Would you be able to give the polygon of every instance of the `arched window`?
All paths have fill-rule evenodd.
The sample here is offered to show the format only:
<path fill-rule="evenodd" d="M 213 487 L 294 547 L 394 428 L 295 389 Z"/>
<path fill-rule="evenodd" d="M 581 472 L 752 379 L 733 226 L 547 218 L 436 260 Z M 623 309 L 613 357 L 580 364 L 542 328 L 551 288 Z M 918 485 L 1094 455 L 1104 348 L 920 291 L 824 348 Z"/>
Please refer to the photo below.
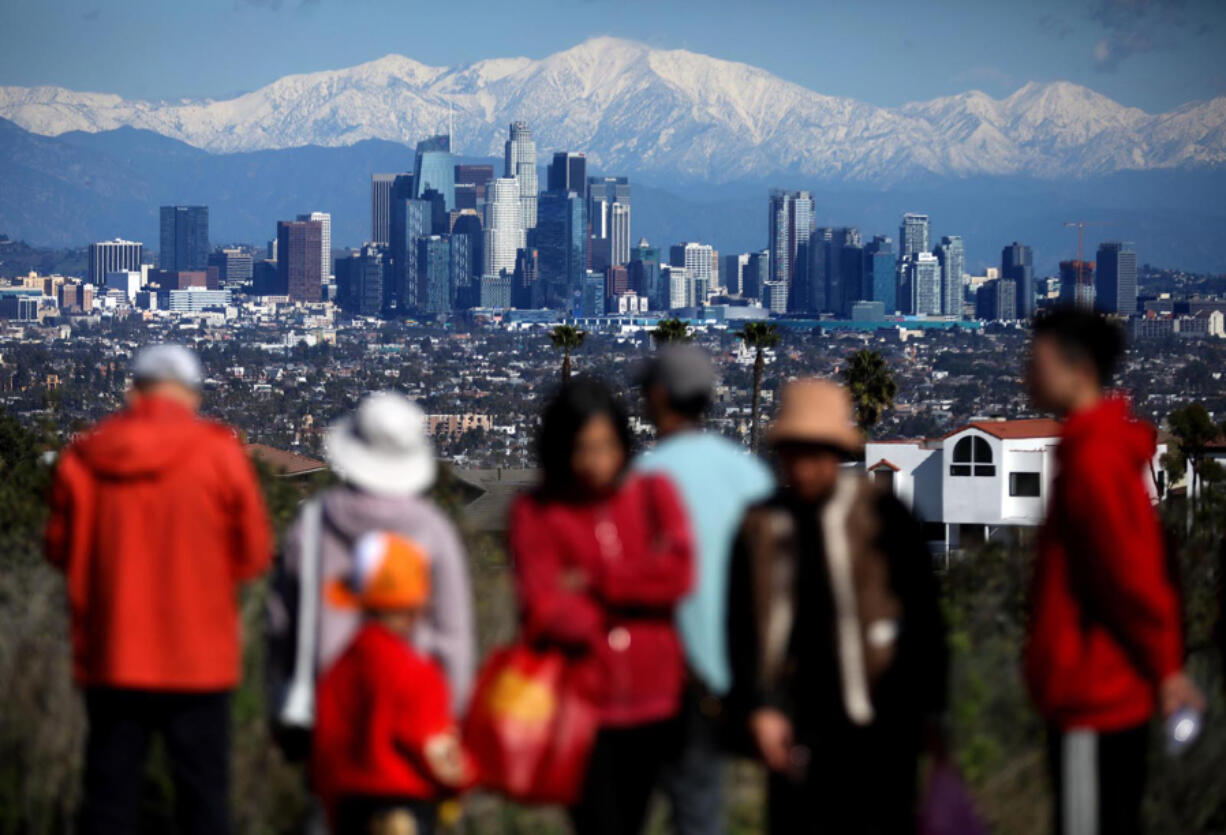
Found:
<path fill-rule="evenodd" d="M 958 441 L 954 447 L 950 471 L 950 476 L 970 476 L 993 477 L 996 473 L 991 448 L 989 444 L 984 438 L 976 436 L 967 436 Z"/>

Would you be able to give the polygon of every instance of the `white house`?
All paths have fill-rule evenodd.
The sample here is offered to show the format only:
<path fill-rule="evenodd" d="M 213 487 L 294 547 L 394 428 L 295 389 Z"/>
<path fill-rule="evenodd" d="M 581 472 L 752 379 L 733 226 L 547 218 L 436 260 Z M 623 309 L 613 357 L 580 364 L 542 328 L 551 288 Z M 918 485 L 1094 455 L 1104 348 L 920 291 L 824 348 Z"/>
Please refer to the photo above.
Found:
<path fill-rule="evenodd" d="M 869 476 L 892 487 L 895 496 L 927 523 L 930 541 L 943 541 L 945 548 L 953 549 L 989 540 L 1018 528 L 1036 527 L 1043 522 L 1055 469 L 1055 452 L 1059 441 L 1060 423 L 1049 419 L 975 421 L 938 438 L 895 441 L 872 441 L 866 445 L 865 466 Z M 1167 446 L 1161 443 L 1150 471 L 1139 473 L 1155 502 L 1166 492 L 1165 478 L 1159 461 Z"/>

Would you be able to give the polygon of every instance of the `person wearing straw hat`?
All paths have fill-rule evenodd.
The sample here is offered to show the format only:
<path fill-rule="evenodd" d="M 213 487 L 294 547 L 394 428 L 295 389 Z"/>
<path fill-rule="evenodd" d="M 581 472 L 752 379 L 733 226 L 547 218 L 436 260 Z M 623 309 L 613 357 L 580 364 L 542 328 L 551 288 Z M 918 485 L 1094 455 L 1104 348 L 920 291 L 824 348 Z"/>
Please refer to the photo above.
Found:
<path fill-rule="evenodd" d="M 286 536 L 269 605 L 270 671 L 278 730 L 309 731 L 312 723 L 312 696 L 316 672 L 329 667 L 362 625 L 358 611 L 337 605 L 320 591 L 330 582 L 352 571 L 354 546 L 369 531 L 393 532 L 409 537 L 430 554 L 431 594 L 415 627 L 414 644 L 421 652 L 438 660 L 448 680 L 454 712 L 462 712 L 472 686 L 475 661 L 474 617 L 466 554 L 457 531 L 440 509 L 424 495 L 436 478 L 434 451 L 426 432 L 426 416 L 416 404 L 397 392 L 384 391 L 367 395 L 355 410 L 329 426 L 325 438 L 325 457 L 342 484 L 305 503 Z M 292 739 L 290 754 L 301 753 L 306 733 L 278 733 L 281 740 Z"/>
<path fill-rule="evenodd" d="M 779 491 L 746 513 L 734 551 L 728 621 L 733 677 L 729 706 L 744 731 L 745 740 L 769 768 L 769 821 L 771 833 L 894 833 L 915 831 L 917 762 L 928 728 L 945 707 L 947 658 L 933 566 L 918 523 L 894 497 L 845 465 L 860 455 L 864 440 L 854 423 L 852 401 L 843 387 L 827 380 L 801 379 L 784 387 L 778 414 L 768 430 L 768 443 L 778 463 Z"/>
<path fill-rule="evenodd" d="M 461 744 L 458 728 L 450 709 L 446 682 L 436 662 L 413 647 L 417 624 L 430 598 L 430 557 L 416 542 L 394 533 L 374 532 L 363 535 L 355 547 L 350 572 L 329 581 L 322 591 L 334 607 L 359 613 L 363 623 L 347 647 L 318 681 L 316 724 L 312 749 L 312 783 L 327 808 L 334 832 L 344 835 L 429 835 L 434 829 L 439 801 L 471 785 L 475 771 Z"/>

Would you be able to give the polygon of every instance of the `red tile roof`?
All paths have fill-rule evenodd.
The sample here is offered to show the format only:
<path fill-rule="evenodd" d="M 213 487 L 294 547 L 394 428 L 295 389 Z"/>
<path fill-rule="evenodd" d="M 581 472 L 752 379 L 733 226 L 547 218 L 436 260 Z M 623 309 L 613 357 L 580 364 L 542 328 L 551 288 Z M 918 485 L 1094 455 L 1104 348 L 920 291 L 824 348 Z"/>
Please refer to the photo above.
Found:
<path fill-rule="evenodd" d="M 1047 418 L 994 421 L 978 421 L 970 423 L 945 434 L 942 438 L 947 438 L 971 428 L 977 429 L 994 437 L 1005 440 L 1059 437 L 1061 433 L 1061 425 L 1059 421 Z"/>
<path fill-rule="evenodd" d="M 884 458 L 866 469 L 870 472 L 883 467 L 887 468 L 896 472 L 900 471 L 900 468 Z"/>
<path fill-rule="evenodd" d="M 256 443 L 247 444 L 247 450 L 250 455 L 262 462 L 281 475 L 289 477 L 302 475 L 326 469 L 326 464 L 321 461 L 295 453 L 278 449 L 264 444 Z"/>

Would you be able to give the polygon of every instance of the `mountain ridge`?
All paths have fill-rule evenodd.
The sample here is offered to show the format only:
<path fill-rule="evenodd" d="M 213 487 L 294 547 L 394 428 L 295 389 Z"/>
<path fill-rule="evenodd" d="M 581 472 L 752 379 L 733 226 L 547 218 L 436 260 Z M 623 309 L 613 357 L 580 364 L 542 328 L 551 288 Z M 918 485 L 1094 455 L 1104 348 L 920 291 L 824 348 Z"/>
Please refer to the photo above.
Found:
<path fill-rule="evenodd" d="M 889 185 L 927 176 L 1021 175 L 1043 179 L 1082 178 L 1116 172 L 1226 166 L 1226 96 L 1152 115 L 1070 82 L 1028 83 L 1001 100 L 977 90 L 889 108 L 820 93 L 753 66 L 678 49 L 668 50 L 603 36 L 542 58 L 491 58 L 456 67 L 434 67 L 394 53 L 348 68 L 287 75 L 253 91 L 228 99 L 132 101 L 110 93 L 81 93 L 57 87 L 0 87 L 0 115 L 31 132 L 54 136 L 73 130 L 96 132 L 128 126 L 150 130 L 217 154 L 309 146 L 338 147 L 373 138 L 410 143 L 455 121 L 457 146 L 473 156 L 500 156 L 507 123 L 522 118 L 533 127 L 542 156 L 554 147 L 586 151 L 595 167 L 635 174 L 672 174 L 716 183 L 796 174 L 831 182 Z"/>

